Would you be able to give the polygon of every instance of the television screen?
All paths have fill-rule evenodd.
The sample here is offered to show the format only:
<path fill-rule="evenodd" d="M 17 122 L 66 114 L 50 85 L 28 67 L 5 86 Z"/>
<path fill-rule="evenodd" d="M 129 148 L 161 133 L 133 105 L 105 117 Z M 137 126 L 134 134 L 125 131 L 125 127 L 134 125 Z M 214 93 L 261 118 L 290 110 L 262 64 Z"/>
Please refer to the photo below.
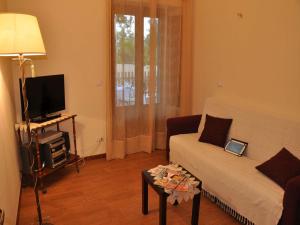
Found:
<path fill-rule="evenodd" d="M 31 78 L 26 78 L 25 83 L 28 101 L 28 108 L 30 120 L 39 117 L 44 117 L 49 114 L 57 112 L 65 109 L 65 103 L 64 80 L 64 75 L 63 74 L 59 75 L 43 76 Z M 21 79 L 19 80 L 20 86 L 21 101 L 22 113 L 22 117 L 24 121 L 24 110 L 22 92 L 22 84 Z"/>

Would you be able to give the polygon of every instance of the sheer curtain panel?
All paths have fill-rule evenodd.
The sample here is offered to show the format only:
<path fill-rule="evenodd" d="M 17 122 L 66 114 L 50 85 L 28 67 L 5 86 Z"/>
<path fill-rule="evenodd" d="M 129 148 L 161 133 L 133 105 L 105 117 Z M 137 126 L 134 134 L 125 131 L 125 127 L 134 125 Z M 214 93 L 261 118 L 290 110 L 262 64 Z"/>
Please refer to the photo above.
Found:
<path fill-rule="evenodd" d="M 123 158 L 128 154 L 139 152 L 146 152 L 150 153 L 155 149 L 165 149 L 166 119 L 178 115 L 191 113 L 191 79 L 192 73 L 191 56 L 191 0 L 110 0 L 108 4 L 108 18 L 110 30 L 108 57 L 110 61 L 110 67 L 107 80 L 107 159 Z"/>

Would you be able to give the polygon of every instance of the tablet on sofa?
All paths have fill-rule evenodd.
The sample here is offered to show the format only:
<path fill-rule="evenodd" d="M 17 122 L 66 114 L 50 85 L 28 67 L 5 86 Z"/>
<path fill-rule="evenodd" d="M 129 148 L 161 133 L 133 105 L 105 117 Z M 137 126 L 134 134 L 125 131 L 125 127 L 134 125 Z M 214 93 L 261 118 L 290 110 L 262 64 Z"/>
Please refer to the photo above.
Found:
<path fill-rule="evenodd" d="M 225 151 L 226 151 L 233 154 L 238 156 L 242 156 L 242 155 L 246 148 L 248 144 L 248 143 L 235 139 L 234 140 L 233 138 L 229 140 L 225 147 Z"/>

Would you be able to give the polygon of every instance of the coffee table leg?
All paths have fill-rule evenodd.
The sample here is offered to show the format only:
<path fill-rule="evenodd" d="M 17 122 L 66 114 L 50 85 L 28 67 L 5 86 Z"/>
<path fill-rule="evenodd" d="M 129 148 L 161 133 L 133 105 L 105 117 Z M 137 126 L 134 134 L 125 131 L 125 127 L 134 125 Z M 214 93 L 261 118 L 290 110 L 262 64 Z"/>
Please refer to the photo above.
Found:
<path fill-rule="evenodd" d="M 166 220 L 167 214 L 166 210 L 167 206 L 167 198 L 164 194 L 160 194 L 160 200 L 159 205 L 160 203 L 159 210 L 159 225 L 166 225 Z"/>
<path fill-rule="evenodd" d="M 195 195 L 193 199 L 192 217 L 192 219 L 191 224 L 194 225 L 198 225 L 199 216 L 200 200 L 200 193 L 196 195 Z"/>
<path fill-rule="evenodd" d="M 148 184 L 145 179 L 143 175 L 142 176 L 142 211 L 144 215 L 148 214 Z"/>

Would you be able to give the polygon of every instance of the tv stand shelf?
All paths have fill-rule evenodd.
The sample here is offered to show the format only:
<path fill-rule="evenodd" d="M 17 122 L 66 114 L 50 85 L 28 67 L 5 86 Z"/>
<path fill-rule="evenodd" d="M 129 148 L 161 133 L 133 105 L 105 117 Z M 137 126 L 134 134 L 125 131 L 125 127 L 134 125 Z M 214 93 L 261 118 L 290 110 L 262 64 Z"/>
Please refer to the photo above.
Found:
<path fill-rule="evenodd" d="M 61 117 L 61 114 L 56 114 L 58 115 L 54 115 L 42 117 L 36 118 L 31 121 L 33 123 L 43 123 L 48 121 L 51 120 Z"/>
<path fill-rule="evenodd" d="M 73 119 L 75 120 L 76 114 L 62 114 L 60 117 L 50 120 L 47 121 L 42 123 L 37 123 L 31 122 L 30 125 L 30 130 L 33 131 L 37 131 L 37 129 L 41 129 L 44 128 L 57 124 L 66 120 Z M 26 132 L 26 124 L 24 123 L 20 123 L 22 124 L 16 124 L 16 130 L 20 129 L 21 132 Z"/>
<path fill-rule="evenodd" d="M 41 178 L 42 176 L 42 178 L 47 176 L 66 166 L 69 165 L 71 165 L 75 163 L 79 160 L 79 159 L 78 155 L 76 158 L 75 154 L 70 154 L 70 159 L 61 165 L 55 168 L 50 168 L 48 167 L 44 168 L 43 172 Z"/>
<path fill-rule="evenodd" d="M 76 134 L 75 120 L 76 114 L 63 114 L 59 117 L 42 123 L 30 123 L 30 126 L 31 136 L 35 143 L 36 147 L 36 152 L 38 176 L 39 181 L 41 189 L 42 189 L 44 193 L 45 191 L 43 184 L 43 178 L 47 176 L 48 175 L 53 173 L 61 168 L 66 167 L 64 166 L 75 164 L 77 172 L 79 173 L 79 167 L 78 163 L 80 159 L 80 158 L 77 153 Z M 39 132 L 43 132 L 45 128 L 52 126 L 56 126 L 56 130 L 60 132 L 60 123 L 61 123 L 68 120 L 72 120 L 74 148 L 74 154 L 70 154 L 70 157 L 66 162 L 59 166 L 53 169 L 54 168 L 42 168 L 41 156 L 39 144 Z M 18 134 L 18 139 L 20 146 L 23 145 L 21 135 L 21 133 L 27 133 L 26 124 L 22 123 L 15 125 L 15 128 Z"/>

